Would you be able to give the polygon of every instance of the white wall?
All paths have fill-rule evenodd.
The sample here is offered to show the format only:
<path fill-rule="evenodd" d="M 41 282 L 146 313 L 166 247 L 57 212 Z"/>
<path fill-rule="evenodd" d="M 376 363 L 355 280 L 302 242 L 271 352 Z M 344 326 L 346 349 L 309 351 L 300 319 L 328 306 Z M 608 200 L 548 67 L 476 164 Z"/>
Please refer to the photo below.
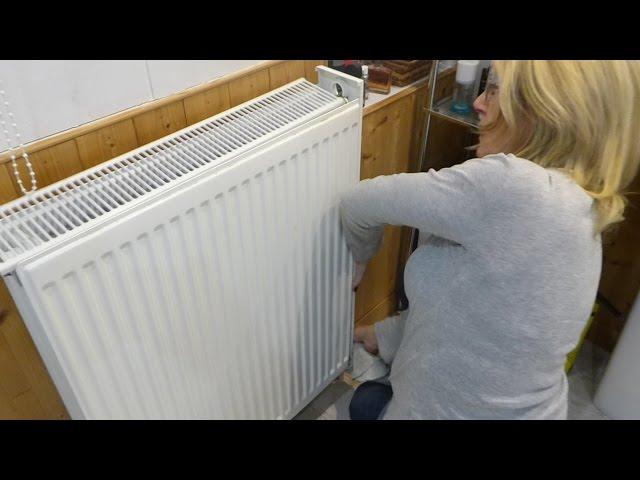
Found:
<path fill-rule="evenodd" d="M 1 60 L 0 65 L 0 79 L 24 143 L 39 139 L 155 99 L 161 98 L 185 89 L 254 65 L 265 60 L 26 60 Z M 0 152 L 8 148 L 3 135 L 0 135 Z"/>

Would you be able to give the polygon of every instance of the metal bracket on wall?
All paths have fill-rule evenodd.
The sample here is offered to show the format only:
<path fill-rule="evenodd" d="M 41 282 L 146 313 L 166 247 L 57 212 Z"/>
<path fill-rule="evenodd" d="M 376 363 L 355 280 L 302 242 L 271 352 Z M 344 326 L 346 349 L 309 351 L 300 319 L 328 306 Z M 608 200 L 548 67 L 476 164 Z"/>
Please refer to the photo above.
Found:
<path fill-rule="evenodd" d="M 360 79 L 325 66 L 317 66 L 316 70 L 318 74 L 318 86 L 323 89 L 339 97 L 343 97 L 347 102 L 359 99 L 363 108 L 364 104 L 364 81 Z"/>

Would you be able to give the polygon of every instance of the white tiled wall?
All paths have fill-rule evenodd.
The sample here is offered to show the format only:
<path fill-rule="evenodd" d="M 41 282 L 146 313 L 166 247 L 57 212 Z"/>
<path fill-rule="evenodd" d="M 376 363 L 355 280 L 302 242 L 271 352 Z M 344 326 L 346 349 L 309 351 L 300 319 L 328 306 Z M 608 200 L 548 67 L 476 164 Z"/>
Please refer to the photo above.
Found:
<path fill-rule="evenodd" d="M 261 62 L 260 60 L 148 60 L 147 63 L 153 98 L 160 98 L 185 89 L 231 73 Z"/>
<path fill-rule="evenodd" d="M 160 98 L 261 62 L 261 60 L 34 60 L 1 60 L 0 65 L 0 78 L 23 141 L 25 143 L 83 124 L 154 99 Z M 0 136 L 0 152 L 7 148 L 4 136 Z"/>

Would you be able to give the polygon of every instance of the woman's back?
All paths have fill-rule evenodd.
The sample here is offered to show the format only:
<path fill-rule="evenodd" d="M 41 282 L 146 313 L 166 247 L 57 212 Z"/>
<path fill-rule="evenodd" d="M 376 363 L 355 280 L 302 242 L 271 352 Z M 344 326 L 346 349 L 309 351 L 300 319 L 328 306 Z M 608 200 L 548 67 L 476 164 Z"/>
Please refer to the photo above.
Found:
<path fill-rule="evenodd" d="M 469 161 L 455 168 L 458 175 L 447 180 L 445 171 L 395 176 L 386 182 L 362 182 L 361 188 L 376 188 L 376 197 L 386 202 L 400 202 L 398 208 L 422 210 L 449 212 L 466 223 L 457 227 L 455 240 L 431 235 L 421 239 L 420 246 L 411 256 L 405 270 L 405 284 L 410 308 L 402 320 L 403 336 L 393 332 L 399 324 L 379 324 L 377 330 L 381 356 L 393 365 L 390 378 L 394 395 L 384 418 L 566 418 L 567 385 L 564 367 L 566 356 L 575 346 L 588 318 L 595 298 L 601 266 L 601 237 L 595 233 L 592 199 L 568 177 L 557 171 L 549 171 L 529 161 L 503 154 Z M 443 192 L 437 199 L 421 198 L 420 189 L 408 184 L 415 181 L 428 183 L 425 188 Z M 385 207 L 368 202 L 361 207 L 374 211 Z M 370 212 L 353 211 L 354 218 L 366 218 Z M 405 189 L 396 183 L 408 182 Z M 473 211 L 465 215 L 460 213 L 464 209 Z M 398 190 L 407 192 L 399 198 Z"/>

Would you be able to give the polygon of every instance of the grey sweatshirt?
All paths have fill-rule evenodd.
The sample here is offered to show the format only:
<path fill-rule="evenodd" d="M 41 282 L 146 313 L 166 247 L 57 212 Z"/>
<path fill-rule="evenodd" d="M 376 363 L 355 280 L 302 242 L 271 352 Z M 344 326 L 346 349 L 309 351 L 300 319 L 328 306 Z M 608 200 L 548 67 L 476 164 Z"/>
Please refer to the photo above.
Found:
<path fill-rule="evenodd" d="M 405 266 L 404 281 L 410 309 L 375 325 L 381 358 L 392 367 L 389 380 L 394 391 L 384 419 L 566 419 L 568 387 L 564 366 L 567 354 L 575 347 L 593 307 L 600 275 L 602 254 L 600 235 L 594 233 L 595 214 L 591 197 L 565 174 L 510 155 L 498 154 L 468 161 L 454 167 L 423 173 L 389 175 L 363 181 L 341 200 L 342 225 L 355 260 L 364 262 L 372 258 L 380 247 L 384 225 L 405 225 L 420 229 L 419 245 Z"/>

